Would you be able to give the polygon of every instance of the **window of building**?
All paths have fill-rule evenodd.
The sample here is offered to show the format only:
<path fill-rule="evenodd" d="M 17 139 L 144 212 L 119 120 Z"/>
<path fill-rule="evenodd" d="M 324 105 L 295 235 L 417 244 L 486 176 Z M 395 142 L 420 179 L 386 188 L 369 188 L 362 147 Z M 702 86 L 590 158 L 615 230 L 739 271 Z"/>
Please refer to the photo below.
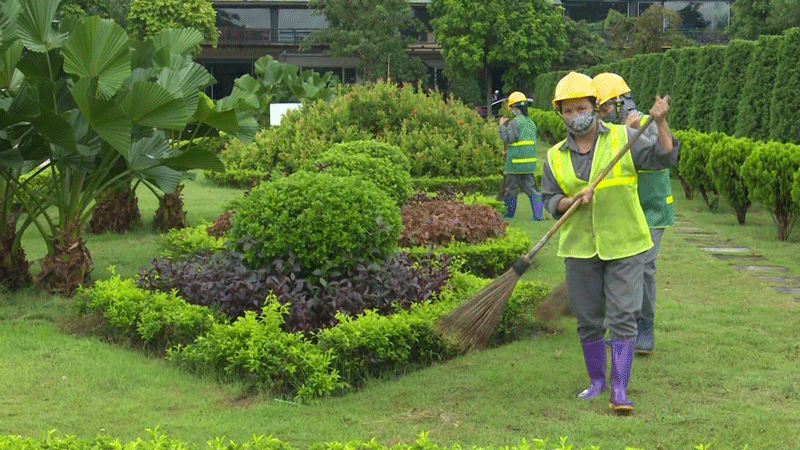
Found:
<path fill-rule="evenodd" d="M 246 8 L 228 7 L 226 8 L 217 8 L 217 16 L 216 23 L 220 33 L 219 42 L 224 43 L 258 42 L 271 40 L 269 39 L 271 14 L 269 8 Z"/>

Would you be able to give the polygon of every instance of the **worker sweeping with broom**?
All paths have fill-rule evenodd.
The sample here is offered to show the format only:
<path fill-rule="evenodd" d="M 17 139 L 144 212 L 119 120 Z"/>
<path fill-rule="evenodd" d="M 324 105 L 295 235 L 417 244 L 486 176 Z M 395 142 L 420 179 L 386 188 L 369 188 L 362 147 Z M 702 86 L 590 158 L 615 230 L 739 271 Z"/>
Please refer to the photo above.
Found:
<path fill-rule="evenodd" d="M 643 261 L 643 253 L 653 245 L 637 193 L 637 169 L 658 170 L 674 166 L 677 162 L 679 144 L 670 131 L 667 123 L 668 101 L 657 96 L 650 113 L 658 131 L 656 139 L 640 138 L 631 143 L 629 150 L 609 170 L 602 170 L 612 162 L 618 147 L 628 144 L 635 131 L 627 126 L 600 123 L 597 113 L 597 92 L 592 78 L 572 71 L 559 81 L 554 92 L 553 105 L 560 114 L 568 132 L 567 138 L 550 148 L 543 166 L 542 193 L 545 208 L 557 219 L 570 210 L 573 214 L 562 226 L 559 238 L 558 255 L 565 258 L 565 267 L 568 304 L 577 321 L 577 332 L 581 343 L 590 385 L 577 396 L 582 399 L 590 399 L 602 394 L 610 383 L 610 407 L 621 414 L 631 411 L 634 405 L 627 395 L 637 331 L 636 316 L 641 308 Z M 611 340 L 611 368 L 607 383 L 605 337 L 607 329 Z"/>
<path fill-rule="evenodd" d="M 637 321 L 638 332 L 634 348 L 635 353 L 649 355 L 654 349 L 654 330 L 656 287 L 656 262 L 665 228 L 674 224 L 674 211 L 669 168 L 656 171 L 638 171 L 638 187 L 639 199 L 647 221 L 653 245 L 644 255 L 643 289 L 642 306 Z M 631 90 L 623 78 L 618 74 L 606 72 L 595 75 L 593 80 L 598 92 L 599 113 L 602 121 L 619 124 L 627 124 L 633 128 L 637 128 L 643 124 L 647 117 L 639 112 L 631 96 Z M 651 126 L 645 132 L 656 133 L 655 127 Z M 653 138 L 649 133 L 644 136 Z"/>

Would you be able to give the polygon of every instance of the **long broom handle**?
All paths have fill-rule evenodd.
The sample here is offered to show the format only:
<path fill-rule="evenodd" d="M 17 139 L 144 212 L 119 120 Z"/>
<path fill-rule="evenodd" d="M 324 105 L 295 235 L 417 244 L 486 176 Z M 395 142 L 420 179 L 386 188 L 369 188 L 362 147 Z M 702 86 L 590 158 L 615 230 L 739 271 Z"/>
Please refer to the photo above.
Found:
<path fill-rule="evenodd" d="M 629 151 L 632 146 L 644 132 L 647 127 L 653 122 L 653 117 L 649 115 L 644 124 L 642 124 L 632 138 L 618 152 L 607 166 L 602 170 L 597 178 L 588 185 L 594 189 L 605 176 L 612 170 L 614 165 Z M 545 244 L 574 212 L 581 206 L 582 202 L 575 201 L 569 208 L 528 253 L 523 256 L 529 266 L 530 262 L 534 256 Z M 665 99 L 668 103 L 670 98 L 668 94 Z"/>

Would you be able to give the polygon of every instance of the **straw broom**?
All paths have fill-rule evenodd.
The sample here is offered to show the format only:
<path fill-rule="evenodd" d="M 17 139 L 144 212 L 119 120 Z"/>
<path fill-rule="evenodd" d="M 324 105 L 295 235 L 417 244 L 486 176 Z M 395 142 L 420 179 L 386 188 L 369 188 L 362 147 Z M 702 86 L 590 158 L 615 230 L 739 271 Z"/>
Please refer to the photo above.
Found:
<path fill-rule="evenodd" d="M 484 348 L 497 328 L 518 280 L 530 268 L 532 260 L 535 255 L 575 211 L 581 206 L 581 202 L 575 202 L 570 207 L 527 254 L 522 255 L 505 273 L 484 287 L 471 298 L 459 305 L 446 315 L 441 317 L 435 325 L 436 333 L 459 350 L 465 351 Z M 621 148 L 611 161 L 589 185 L 593 190 L 613 167 L 628 151 L 653 121 L 653 117 L 649 116 L 630 141 Z M 664 98 L 669 102 L 669 95 Z"/>

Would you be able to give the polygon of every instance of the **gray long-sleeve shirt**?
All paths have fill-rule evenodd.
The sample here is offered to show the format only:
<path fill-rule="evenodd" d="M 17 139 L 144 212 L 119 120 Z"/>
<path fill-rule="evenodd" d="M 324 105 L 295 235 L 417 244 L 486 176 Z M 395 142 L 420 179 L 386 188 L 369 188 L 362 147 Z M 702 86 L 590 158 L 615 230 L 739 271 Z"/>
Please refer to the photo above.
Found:
<path fill-rule="evenodd" d="M 519 137 L 519 124 L 517 120 L 512 119 L 503 124 L 499 125 L 499 136 L 503 142 L 507 145 L 513 143 L 517 141 Z"/>
<path fill-rule="evenodd" d="M 631 147 L 630 151 L 635 167 L 640 170 L 649 170 L 654 171 L 676 166 L 678 158 L 680 143 L 673 135 L 673 150 L 666 154 L 658 141 L 657 135 L 647 129 Z M 566 195 L 558 184 L 547 159 L 544 160 L 541 190 L 544 206 L 557 220 L 562 214 L 557 211 L 558 202 Z M 588 181 L 597 142 L 597 136 L 590 152 L 584 154 L 578 153 L 578 147 L 570 133 L 562 146 L 562 149 L 570 148 L 571 158 L 576 176 L 580 179 Z M 626 127 L 629 143 L 638 130 Z M 598 123 L 598 134 L 610 131 L 604 124 Z"/>

